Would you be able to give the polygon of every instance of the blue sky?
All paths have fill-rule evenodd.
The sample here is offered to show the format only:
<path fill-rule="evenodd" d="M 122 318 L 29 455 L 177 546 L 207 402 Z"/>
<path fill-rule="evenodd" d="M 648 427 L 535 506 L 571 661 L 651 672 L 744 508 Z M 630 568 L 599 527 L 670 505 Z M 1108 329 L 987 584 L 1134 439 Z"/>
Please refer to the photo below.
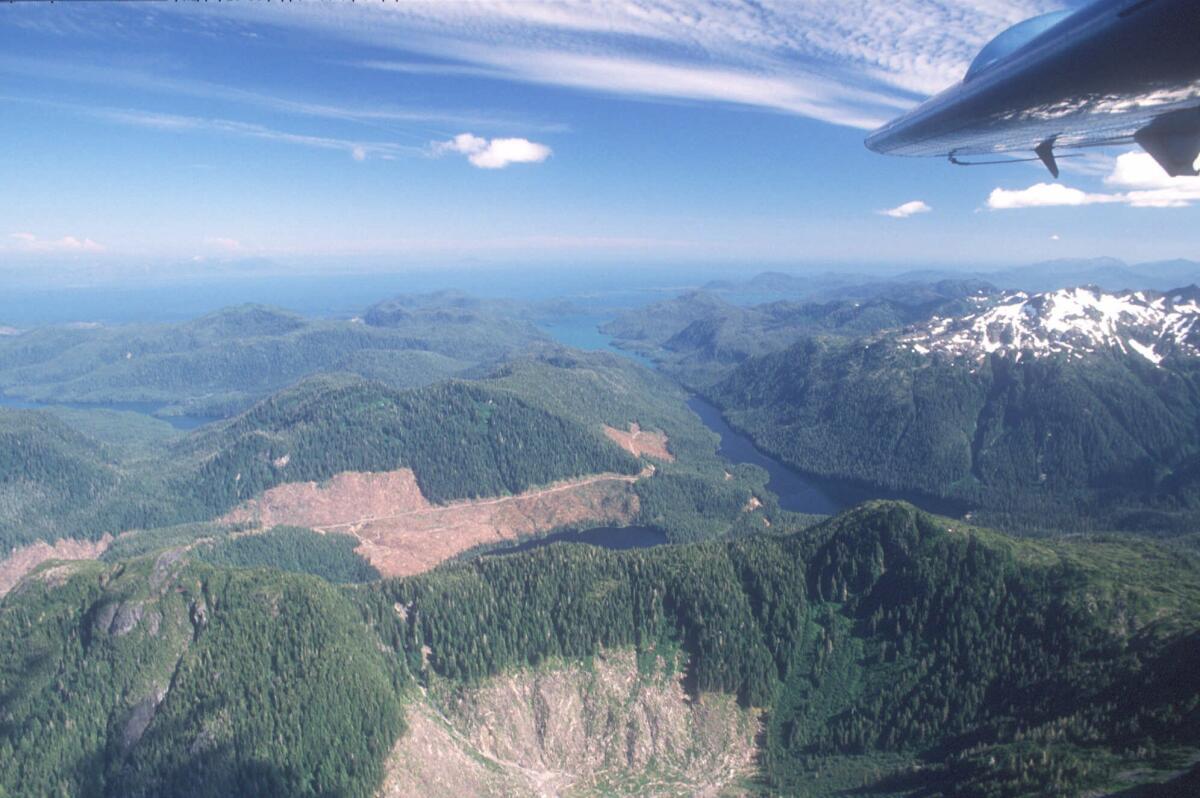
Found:
<path fill-rule="evenodd" d="M 867 130 L 957 79 L 985 40 L 1016 20 L 1063 6 L 1039 0 L 891 0 L 886 3 L 633 0 L 627 3 L 413 2 L 402 3 L 17 4 L 0 6 L 0 263 L 22 268 L 105 273 L 221 268 L 266 260 L 300 271 L 448 264 L 745 263 L 748 269 L 808 264 L 974 265 L 1110 255 L 1136 261 L 1195 255 L 1198 190 L 1151 175 L 1140 156 L 1113 151 L 1066 163 L 1062 185 L 1049 186 L 1039 166 L 958 169 L 938 161 L 886 158 L 861 145 Z"/>

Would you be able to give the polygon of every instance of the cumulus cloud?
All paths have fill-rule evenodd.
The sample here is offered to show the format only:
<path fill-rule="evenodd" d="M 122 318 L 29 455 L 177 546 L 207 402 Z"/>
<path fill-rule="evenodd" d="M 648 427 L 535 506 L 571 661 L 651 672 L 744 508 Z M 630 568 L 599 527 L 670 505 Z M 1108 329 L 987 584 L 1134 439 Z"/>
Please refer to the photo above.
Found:
<path fill-rule="evenodd" d="M 10 233 L 9 238 L 13 243 L 12 247 L 18 251 L 44 253 L 99 253 L 105 250 L 104 246 L 89 238 L 80 238 L 68 235 L 58 239 L 43 239 L 31 233 L 25 232 Z"/>
<path fill-rule="evenodd" d="M 1200 200 L 1200 178 L 1181 177 L 1171 179 L 1148 154 L 1141 152 L 1127 152 L 1117 157 L 1111 172 L 1103 179 L 1104 185 L 1117 190 L 1102 192 L 1089 192 L 1057 183 L 1039 183 L 1024 189 L 1013 190 L 997 188 L 990 193 L 986 204 L 989 209 L 998 210 L 1038 207 L 1063 207 L 1108 204 L 1120 204 L 1143 208 L 1174 208 L 1187 207 Z"/>
<path fill-rule="evenodd" d="M 933 209 L 928 204 L 920 200 L 914 200 L 902 204 L 893 208 L 879 211 L 879 214 L 893 218 L 902 219 L 915 215 L 929 212 Z"/>
<path fill-rule="evenodd" d="M 470 163 L 478 168 L 489 169 L 502 169 L 513 163 L 538 163 L 547 159 L 553 152 L 548 146 L 522 138 L 498 138 L 488 139 L 468 133 L 461 133 L 449 140 L 434 143 L 432 148 L 435 155 L 454 153 L 465 155 Z"/>
<path fill-rule="evenodd" d="M 997 188 L 992 191 L 987 200 L 987 208 L 997 210 L 1037 207 L 1078 206 L 1117 201 L 1113 195 L 1103 194 L 1092 194 L 1058 183 L 1048 183 L 1042 182 L 1024 189 L 1013 190 Z"/>

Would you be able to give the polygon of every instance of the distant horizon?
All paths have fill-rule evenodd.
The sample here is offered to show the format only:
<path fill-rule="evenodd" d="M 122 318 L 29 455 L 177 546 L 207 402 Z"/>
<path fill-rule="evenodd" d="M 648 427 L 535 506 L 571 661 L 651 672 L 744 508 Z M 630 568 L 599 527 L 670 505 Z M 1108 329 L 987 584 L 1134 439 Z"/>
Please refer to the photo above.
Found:
<path fill-rule="evenodd" d="M 568 299 L 587 315 L 645 304 L 718 282 L 740 284 L 764 274 L 847 280 L 864 284 L 893 281 L 922 282 L 959 276 L 986 278 L 1030 272 L 1055 264 L 1082 268 L 1112 266 L 1133 271 L 1145 266 L 1177 264 L 1196 276 L 1158 289 L 1165 290 L 1200 281 L 1200 260 L 1178 259 L 1136 262 L 1100 257 L 1006 264 L 800 263 L 660 263 L 615 270 L 611 265 L 588 263 L 569 267 L 547 264 L 408 265 L 389 269 L 297 272 L 281 262 L 279 272 L 230 271 L 182 274 L 156 270 L 140 274 L 131 273 L 72 282 L 60 276 L 56 282 L 34 274 L 27 280 L 13 280 L 11 272 L 0 273 L 0 327 L 76 323 L 178 322 L 224 308 L 244 304 L 261 304 L 316 317 L 346 317 L 389 297 L 454 291 L 478 298 L 539 302 Z"/>

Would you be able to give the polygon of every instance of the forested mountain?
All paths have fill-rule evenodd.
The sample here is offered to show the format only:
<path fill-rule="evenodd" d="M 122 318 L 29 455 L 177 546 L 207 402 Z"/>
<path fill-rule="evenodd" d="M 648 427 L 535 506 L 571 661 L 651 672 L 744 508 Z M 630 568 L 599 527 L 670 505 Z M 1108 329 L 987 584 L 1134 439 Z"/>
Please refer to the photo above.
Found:
<path fill-rule="evenodd" d="M 173 488 L 210 512 L 221 512 L 275 484 L 323 480 L 343 471 L 386 471 L 411 467 L 424 496 L 432 502 L 506 494 L 572 477 L 603 472 L 638 473 L 639 463 L 601 435 L 571 420 L 533 407 L 509 394 L 474 383 L 454 381 L 404 392 L 359 379 L 315 378 L 269 398 L 233 420 L 206 428 L 180 445 L 186 464 Z"/>
<path fill-rule="evenodd" d="M 938 314 L 951 316 L 976 309 L 995 290 L 980 281 L 946 280 L 934 283 L 871 285 L 863 295 L 822 302 L 778 301 L 750 306 L 736 305 L 712 293 L 696 292 L 625 313 L 602 327 L 620 346 L 655 359 L 663 370 L 694 388 L 703 388 L 729 374 L 733 367 L 749 358 L 785 349 L 800 339 L 814 336 L 857 337 L 906 326 Z"/>
<path fill-rule="evenodd" d="M 53 535 L 67 525 L 89 516 L 104 516 L 104 507 L 122 488 L 122 475 L 114 463 L 112 453 L 93 439 L 81 434 L 50 414 L 31 411 L 6 410 L 0 413 L 0 551 L 7 554 L 7 546 Z"/>
<path fill-rule="evenodd" d="M 43 411 L 0 411 L 0 451 L 5 501 L 0 508 L 0 544 L 6 548 L 36 539 L 96 538 L 103 534 L 214 519 L 246 499 L 283 482 L 322 481 L 344 471 L 386 471 L 411 467 L 424 496 L 434 502 L 513 493 L 566 478 L 605 472 L 637 474 L 640 464 L 597 430 L 531 405 L 507 392 L 468 382 L 452 382 L 404 392 L 352 376 L 314 378 L 270 397 L 234 419 L 209 426 L 159 449 L 157 456 L 118 459 L 106 448 Z"/>
<path fill-rule="evenodd" d="M 633 648 L 652 671 L 657 654 L 682 649 L 683 682 L 694 695 L 725 692 L 766 711 L 759 772 L 750 793 L 832 795 L 862 788 L 869 794 L 940 796 L 1076 795 L 1170 780 L 1190 767 L 1200 749 L 1200 682 L 1191 664 L 1200 653 L 1200 563 L 1149 542 L 1078 537 L 1050 542 L 1015 539 L 925 515 L 904 504 L 877 502 L 797 535 L 616 553 L 582 546 L 561 546 L 446 568 L 418 577 L 337 590 L 310 576 L 213 568 L 175 550 L 117 564 L 48 564 L 0 604 L 0 752 L 0 787 L 15 794 L 134 795 L 220 794 L 370 795 L 381 780 L 388 752 L 418 705 L 467 693 L 493 677 L 534 664 L 547 674 L 607 651 Z"/>
<path fill-rule="evenodd" d="M 334 371 L 357 373 L 399 387 L 419 387 L 547 341 L 531 323 L 485 308 L 462 307 L 462 299 L 436 296 L 398 299 L 371 308 L 361 320 L 313 320 L 274 308 L 252 305 L 229 308 L 180 324 L 100 326 L 80 325 L 40 328 L 0 338 L 0 391 L 38 401 L 99 403 L 136 402 L 164 405 L 164 412 L 206 416 L 227 416 L 309 374 Z"/>
<path fill-rule="evenodd" d="M 740 534 L 763 530 L 765 522 L 788 529 L 797 522 L 778 510 L 772 495 L 765 487 L 766 474 L 752 465 L 733 466 L 716 454 L 717 438 L 686 405 L 687 394 L 678 384 L 619 355 L 562 350 L 535 357 L 517 358 L 503 364 L 481 381 L 486 386 L 510 392 L 524 401 L 594 429 L 604 425 L 622 430 L 635 422 L 645 429 L 665 432 L 673 461 L 655 460 L 655 475 L 636 484 L 640 505 L 639 524 L 663 529 L 673 542 L 699 540 L 729 533 Z M 745 512 L 752 497 L 763 503 L 755 512 Z"/>
<path fill-rule="evenodd" d="M 761 447 L 806 471 L 954 499 L 986 511 L 993 520 L 1009 524 L 1186 530 L 1198 508 L 1197 466 L 1200 455 L 1200 367 L 1190 335 L 1197 308 L 1191 292 L 1110 295 L 1081 289 L 1046 295 L 1014 295 L 991 301 L 969 316 L 938 318 L 896 334 L 867 340 L 806 339 L 787 350 L 748 361 L 709 392 L 733 423 L 750 433 Z"/>

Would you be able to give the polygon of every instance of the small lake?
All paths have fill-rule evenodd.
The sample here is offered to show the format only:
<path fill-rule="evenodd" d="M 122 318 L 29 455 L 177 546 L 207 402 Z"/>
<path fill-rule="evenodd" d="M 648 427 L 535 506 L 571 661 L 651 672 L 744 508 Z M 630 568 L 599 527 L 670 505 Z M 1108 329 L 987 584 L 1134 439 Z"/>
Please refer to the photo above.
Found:
<path fill-rule="evenodd" d="M 95 403 L 79 403 L 75 402 L 49 403 L 38 402 L 0 394 L 0 407 L 9 407 L 19 409 L 48 410 L 56 408 L 64 408 L 83 411 L 108 410 L 123 412 L 132 412 L 150 416 L 164 422 L 181 431 L 189 431 L 216 420 L 212 418 L 189 416 L 159 416 L 155 415 L 163 406 L 155 403 L 129 402 Z"/>
<path fill-rule="evenodd" d="M 558 531 L 542 537 L 528 539 L 516 545 L 489 551 L 488 555 L 503 556 L 532 550 L 559 543 L 580 543 L 615 550 L 624 550 L 657 546 L 668 543 L 665 532 L 648 527 L 630 526 L 628 527 L 601 527 L 575 531 Z"/>

